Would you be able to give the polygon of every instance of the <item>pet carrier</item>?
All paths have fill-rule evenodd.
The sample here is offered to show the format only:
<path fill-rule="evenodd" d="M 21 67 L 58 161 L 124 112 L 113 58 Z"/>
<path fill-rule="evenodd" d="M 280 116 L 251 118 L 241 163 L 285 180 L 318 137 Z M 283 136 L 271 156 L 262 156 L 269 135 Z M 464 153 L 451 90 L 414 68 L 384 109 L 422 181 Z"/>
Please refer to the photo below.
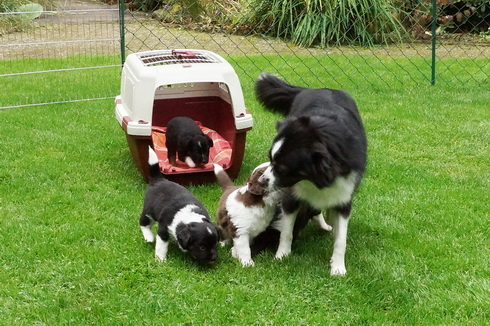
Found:
<path fill-rule="evenodd" d="M 219 163 L 232 178 L 236 178 L 240 170 L 245 151 L 246 132 L 252 128 L 253 122 L 251 114 L 246 110 L 239 79 L 231 65 L 218 54 L 204 50 L 186 49 L 182 50 L 158 50 L 129 54 L 122 70 L 121 93 L 115 100 L 115 111 L 116 117 L 126 136 L 134 161 L 145 181 L 148 181 L 148 145 L 154 148 L 159 160 L 160 169 L 166 178 L 184 185 L 215 182 L 213 163 Z M 176 116 L 186 116 L 195 120 L 204 132 L 213 139 L 214 146 L 210 150 L 209 163 L 202 167 L 190 168 L 185 165 L 172 166 L 168 161 L 165 143 L 165 131 L 167 123 Z"/>

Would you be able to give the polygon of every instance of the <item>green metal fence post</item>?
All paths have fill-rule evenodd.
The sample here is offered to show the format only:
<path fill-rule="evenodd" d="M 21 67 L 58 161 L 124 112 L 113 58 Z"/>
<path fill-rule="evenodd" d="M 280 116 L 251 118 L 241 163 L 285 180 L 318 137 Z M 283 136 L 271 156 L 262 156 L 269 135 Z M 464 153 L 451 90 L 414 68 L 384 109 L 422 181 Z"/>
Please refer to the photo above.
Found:
<path fill-rule="evenodd" d="M 437 5 L 436 4 L 437 0 L 432 0 L 432 7 L 431 12 L 432 10 L 431 35 L 432 49 L 431 70 L 431 85 L 435 85 L 436 73 L 436 36 L 436 28 L 437 16 L 436 18 L 437 12 Z"/>
<path fill-rule="evenodd" d="M 125 59 L 125 27 L 124 23 L 125 11 L 125 1 L 123 0 L 119 0 L 119 21 L 120 41 L 120 49 L 121 61 L 121 65 L 124 65 Z"/>

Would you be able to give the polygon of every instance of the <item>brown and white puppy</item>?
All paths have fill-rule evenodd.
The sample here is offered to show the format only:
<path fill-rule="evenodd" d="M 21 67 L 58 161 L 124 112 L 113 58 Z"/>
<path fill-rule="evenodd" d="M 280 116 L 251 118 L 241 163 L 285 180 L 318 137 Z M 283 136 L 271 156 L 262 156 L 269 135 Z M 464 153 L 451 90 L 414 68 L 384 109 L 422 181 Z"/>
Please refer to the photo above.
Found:
<path fill-rule="evenodd" d="M 166 132 L 166 145 L 168 152 L 168 158 L 171 165 L 176 166 L 176 158 L 185 163 L 192 168 L 197 166 L 201 166 L 209 162 L 209 151 L 210 147 L 213 147 L 213 141 L 209 136 L 205 135 L 195 121 L 187 117 L 175 117 L 168 122 Z"/>
<path fill-rule="evenodd" d="M 174 238 L 182 252 L 188 252 L 192 258 L 201 263 L 213 263 L 217 258 L 217 245 L 219 238 L 218 229 L 211 222 L 208 214 L 202 203 L 186 188 L 176 183 L 163 178 L 158 165 L 158 159 L 154 151 L 149 147 L 150 181 L 150 185 L 145 195 L 144 204 L 139 223 L 144 239 L 148 242 L 155 242 L 155 237 L 151 230 L 152 225 L 157 221 L 158 227 L 156 238 L 155 256 L 157 260 L 162 261 L 166 260 L 170 238 Z"/>
<path fill-rule="evenodd" d="M 214 171 L 218 181 L 222 190 L 222 196 L 219 201 L 216 220 L 217 224 L 222 230 L 223 242 L 233 240 L 232 256 L 239 259 L 243 267 L 254 265 L 251 255 L 250 245 L 252 240 L 269 226 L 277 212 L 279 207 L 277 202 L 280 198 L 280 191 L 267 192 L 266 187 L 261 186 L 257 181 L 269 165 L 269 161 L 256 167 L 248 179 L 246 184 L 242 186 L 234 186 L 230 178 L 220 165 L 214 164 Z"/>
<path fill-rule="evenodd" d="M 231 240 L 233 241 L 232 256 L 240 260 L 243 267 L 255 265 L 251 256 L 271 246 L 278 247 L 282 220 L 279 199 L 284 198 L 285 194 L 278 190 L 269 192 L 266 185 L 261 184 L 257 181 L 271 164 L 267 162 L 256 167 L 248 178 L 246 184 L 242 186 L 235 186 L 222 167 L 216 164 L 214 170 L 222 191 L 222 195 L 217 211 L 217 225 L 221 230 L 222 244 Z M 306 225 L 310 219 L 314 219 L 322 229 L 330 231 L 332 227 L 326 223 L 320 211 L 306 206 L 295 223 L 295 238 Z"/>

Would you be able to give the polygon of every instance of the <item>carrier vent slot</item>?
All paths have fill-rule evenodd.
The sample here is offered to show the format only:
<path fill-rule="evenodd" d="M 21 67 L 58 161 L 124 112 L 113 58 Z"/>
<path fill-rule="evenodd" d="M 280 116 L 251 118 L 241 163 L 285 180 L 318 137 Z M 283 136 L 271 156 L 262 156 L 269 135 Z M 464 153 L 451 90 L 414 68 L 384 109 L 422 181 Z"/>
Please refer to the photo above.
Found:
<path fill-rule="evenodd" d="M 185 53 L 168 50 L 169 51 L 154 52 L 150 54 L 143 54 L 138 56 L 142 62 L 146 67 L 163 65 L 182 64 L 212 63 L 221 63 L 215 58 L 210 56 L 203 52 L 195 51 Z"/>

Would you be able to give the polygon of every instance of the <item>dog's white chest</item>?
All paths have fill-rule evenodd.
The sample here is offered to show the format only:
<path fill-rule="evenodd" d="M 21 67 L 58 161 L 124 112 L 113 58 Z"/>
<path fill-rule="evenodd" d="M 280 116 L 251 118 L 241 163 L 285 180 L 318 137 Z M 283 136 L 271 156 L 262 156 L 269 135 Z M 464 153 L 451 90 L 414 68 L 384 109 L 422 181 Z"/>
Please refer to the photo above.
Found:
<path fill-rule="evenodd" d="M 229 198 L 233 200 L 228 200 L 226 204 L 226 208 L 234 226 L 237 228 L 237 234 L 241 235 L 244 234 L 248 234 L 251 239 L 256 236 L 267 228 L 274 216 L 277 205 L 277 201 L 279 197 L 279 194 L 271 195 L 264 199 L 265 205 L 246 206 L 241 202 L 235 199 L 235 194 L 241 190 L 236 190 Z"/>
<path fill-rule="evenodd" d="M 299 182 L 292 187 L 295 196 L 306 201 L 316 209 L 323 209 L 341 205 L 347 203 L 351 200 L 357 179 L 357 174 L 353 172 L 346 177 L 339 177 L 330 187 L 321 189 L 317 188 L 312 182 L 305 180 Z"/>

